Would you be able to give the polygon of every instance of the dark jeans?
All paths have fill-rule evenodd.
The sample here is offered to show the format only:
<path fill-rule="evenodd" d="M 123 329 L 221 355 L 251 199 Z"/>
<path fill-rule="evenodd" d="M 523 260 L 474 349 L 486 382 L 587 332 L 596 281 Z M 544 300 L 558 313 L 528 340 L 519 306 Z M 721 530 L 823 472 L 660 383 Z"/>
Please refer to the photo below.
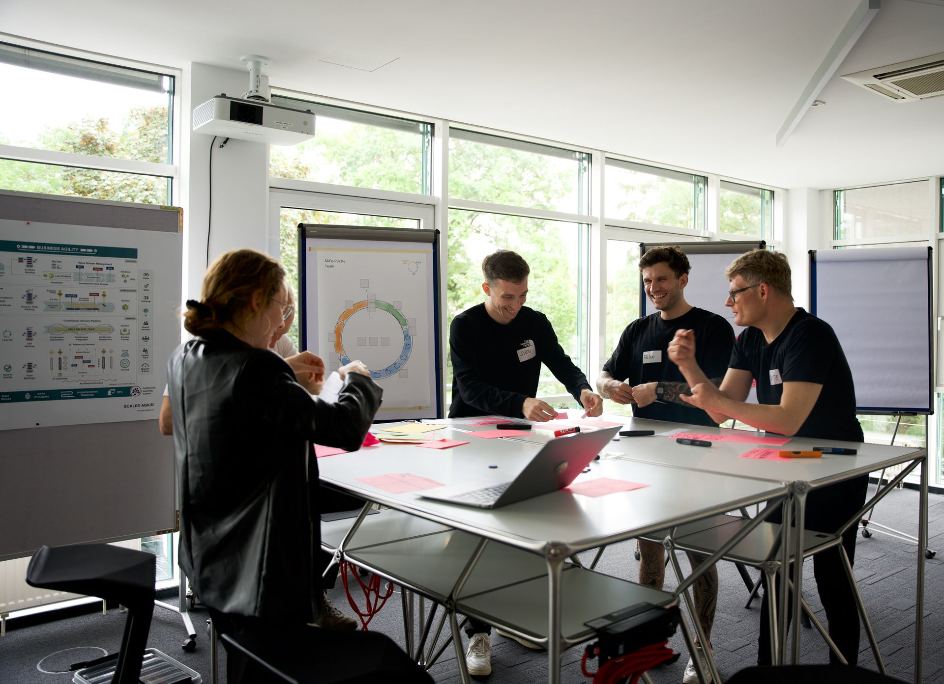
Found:
<path fill-rule="evenodd" d="M 394 642 L 384 635 L 372 632 L 334 632 L 304 625 L 289 625 L 276 621 L 223 614 L 209 610 L 215 628 L 222 634 L 228 635 L 257 657 L 250 656 L 223 640 L 227 655 L 227 682 L 243 684 L 284 684 L 288 681 L 318 682 L 322 684 L 374 684 L 378 682 L 402 684 L 433 684 L 432 678 L 409 658 Z M 288 679 L 277 674 L 271 668 L 287 675 Z"/>
<path fill-rule="evenodd" d="M 828 633 L 850 665 L 857 664 L 860 629 L 860 621 L 853 591 L 846 576 L 838 546 L 813 556 L 814 570 L 818 593 L 828 619 Z M 807 496 L 805 524 L 807 529 L 833 534 L 855 514 L 864 504 L 868 482 L 867 476 L 863 476 L 813 491 Z M 767 591 L 762 601 L 758 659 L 758 665 L 770 665 L 771 661 Z M 858 525 L 852 525 L 843 536 L 842 545 L 849 558 L 850 564 L 854 563 L 856 539 Z M 772 522 L 782 522 L 782 511 L 775 511 L 768 520 Z M 839 665 L 839 661 L 830 649 L 829 655 L 830 663 Z"/>

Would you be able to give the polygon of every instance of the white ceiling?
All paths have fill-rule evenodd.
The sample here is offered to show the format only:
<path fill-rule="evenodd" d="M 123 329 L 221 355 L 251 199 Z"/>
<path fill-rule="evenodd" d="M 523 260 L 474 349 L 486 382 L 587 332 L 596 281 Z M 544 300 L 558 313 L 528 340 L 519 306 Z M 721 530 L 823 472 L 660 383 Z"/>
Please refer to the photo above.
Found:
<path fill-rule="evenodd" d="M 861 0 L 479 0 L 362 0 L 330 3 L 323 0 L 140 0 L 3 0 L 0 4 L 0 29 L 11 35 L 179 68 L 194 62 L 243 69 L 239 56 L 251 53 L 266 55 L 271 85 L 554 140 L 781 187 L 840 187 L 944 174 L 944 96 L 906 105 L 890 102 L 837 78 L 840 74 L 944 52 L 944 0 L 883 0 L 880 11 L 818 97 L 828 104 L 809 110 L 783 146 L 774 143 L 778 131 Z"/>

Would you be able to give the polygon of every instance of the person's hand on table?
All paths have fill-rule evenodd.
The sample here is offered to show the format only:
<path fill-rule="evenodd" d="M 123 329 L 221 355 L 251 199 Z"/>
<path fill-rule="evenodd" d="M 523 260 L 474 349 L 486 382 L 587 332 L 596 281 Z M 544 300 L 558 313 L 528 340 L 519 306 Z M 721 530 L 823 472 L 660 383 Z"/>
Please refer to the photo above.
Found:
<path fill-rule="evenodd" d="M 602 415 L 602 397 L 588 389 L 583 389 L 580 394 L 580 400 L 581 404 L 585 410 L 585 417 L 594 417 Z"/>
<path fill-rule="evenodd" d="M 524 418 L 537 422 L 546 422 L 557 417 L 557 411 L 547 403 L 539 399 L 533 398 L 526 398 L 523 404 L 522 411 Z"/>

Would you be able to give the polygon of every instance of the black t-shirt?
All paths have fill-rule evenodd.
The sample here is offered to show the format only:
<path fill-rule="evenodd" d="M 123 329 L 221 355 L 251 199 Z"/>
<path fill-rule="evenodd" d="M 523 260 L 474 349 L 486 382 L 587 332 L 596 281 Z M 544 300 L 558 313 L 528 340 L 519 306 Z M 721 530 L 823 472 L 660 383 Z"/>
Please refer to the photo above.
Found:
<path fill-rule="evenodd" d="M 667 348 L 678 329 L 694 330 L 696 342 L 696 360 L 708 378 L 720 380 L 726 372 L 734 343 L 734 334 L 731 325 L 721 316 L 694 306 L 690 311 L 674 319 L 664 320 L 658 312 L 632 322 L 624 331 L 613 354 L 602 369 L 617 380 L 624 380 L 633 386 L 651 382 L 686 382 L 676 365 L 668 358 Z M 716 425 L 702 409 L 675 403 L 656 402 L 642 408 L 634 407 L 634 415 L 638 417 L 703 425 Z"/>
<path fill-rule="evenodd" d="M 538 388 L 541 365 L 543 362 L 578 401 L 582 389 L 592 389 L 584 375 L 564 352 L 546 315 L 524 306 L 509 324 L 501 324 L 490 318 L 483 302 L 455 316 L 450 327 L 450 350 L 454 376 L 449 417 L 463 417 L 495 414 L 522 418 L 523 401 L 529 397 L 535 397 Z"/>
<path fill-rule="evenodd" d="M 749 371 L 755 380 L 758 400 L 761 404 L 780 404 L 784 382 L 798 381 L 822 384 L 821 393 L 806 420 L 797 432 L 795 436 L 854 441 L 863 441 L 863 433 L 856 416 L 856 405 L 853 380 L 845 355 L 831 326 L 799 307 L 782 332 L 768 345 L 761 330 L 753 327 L 746 328 L 737 339 L 729 367 Z"/>

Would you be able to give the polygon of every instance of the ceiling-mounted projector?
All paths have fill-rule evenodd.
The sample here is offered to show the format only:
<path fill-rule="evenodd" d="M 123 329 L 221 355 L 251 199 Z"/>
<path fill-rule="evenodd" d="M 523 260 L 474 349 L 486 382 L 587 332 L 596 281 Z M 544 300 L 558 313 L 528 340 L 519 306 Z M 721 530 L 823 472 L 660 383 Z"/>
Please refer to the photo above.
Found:
<path fill-rule="evenodd" d="M 293 145 L 313 137 L 315 130 L 315 118 L 312 112 L 293 109 L 258 100 L 248 100 L 230 97 L 222 94 L 203 103 L 193 110 L 193 132 L 278 145 Z"/>
<path fill-rule="evenodd" d="M 313 137 L 315 130 L 314 114 L 309 110 L 303 111 L 271 104 L 269 100 L 268 76 L 262 73 L 262 68 L 267 62 L 264 56 L 250 55 L 242 58 L 249 70 L 250 86 L 243 99 L 228 97 L 225 93 L 211 99 L 195 108 L 192 115 L 194 132 L 223 137 L 280 145 L 293 145 Z"/>

